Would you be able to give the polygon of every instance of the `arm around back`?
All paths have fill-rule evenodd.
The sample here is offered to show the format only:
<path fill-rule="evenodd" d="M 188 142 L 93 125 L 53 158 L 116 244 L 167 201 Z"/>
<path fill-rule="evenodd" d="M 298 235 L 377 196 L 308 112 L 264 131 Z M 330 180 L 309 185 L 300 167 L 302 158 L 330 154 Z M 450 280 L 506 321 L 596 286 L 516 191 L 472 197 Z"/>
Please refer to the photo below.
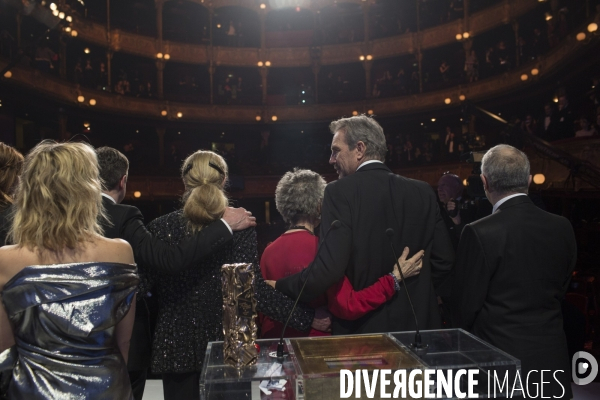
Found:
<path fill-rule="evenodd" d="M 136 262 L 152 269 L 156 272 L 170 274 L 175 274 L 185 269 L 199 264 L 200 260 L 217 250 L 230 241 L 233 236 L 223 221 L 218 220 L 176 245 L 171 245 L 153 236 L 145 227 L 142 214 L 136 207 L 126 206 L 128 210 L 124 218 L 120 237 L 129 242 L 134 250 Z"/>

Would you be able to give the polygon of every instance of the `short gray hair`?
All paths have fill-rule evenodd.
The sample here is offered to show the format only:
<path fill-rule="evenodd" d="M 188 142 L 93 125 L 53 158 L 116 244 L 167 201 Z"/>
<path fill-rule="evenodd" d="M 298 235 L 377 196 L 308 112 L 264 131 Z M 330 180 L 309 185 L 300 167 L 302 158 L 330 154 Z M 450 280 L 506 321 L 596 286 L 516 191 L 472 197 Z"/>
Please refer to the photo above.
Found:
<path fill-rule="evenodd" d="M 482 173 L 487 179 L 490 190 L 501 194 L 506 193 L 528 193 L 530 170 L 530 163 L 525 153 L 509 145 L 497 145 L 489 150 L 483 157 L 481 167 Z"/>
<path fill-rule="evenodd" d="M 320 217 L 319 207 L 322 201 L 326 184 L 325 180 L 316 172 L 310 170 L 294 168 L 294 170 L 286 173 L 277 184 L 275 195 L 276 207 L 279 212 L 283 217 L 284 221 L 294 224 L 303 219 L 311 219 Z"/>
<path fill-rule="evenodd" d="M 381 126 L 374 119 L 363 114 L 363 115 L 340 119 L 332 122 L 329 127 L 332 134 L 341 131 L 345 133 L 346 142 L 350 150 L 355 149 L 358 141 L 362 141 L 366 146 L 365 158 L 370 159 L 385 161 L 387 150 L 386 139 Z"/>

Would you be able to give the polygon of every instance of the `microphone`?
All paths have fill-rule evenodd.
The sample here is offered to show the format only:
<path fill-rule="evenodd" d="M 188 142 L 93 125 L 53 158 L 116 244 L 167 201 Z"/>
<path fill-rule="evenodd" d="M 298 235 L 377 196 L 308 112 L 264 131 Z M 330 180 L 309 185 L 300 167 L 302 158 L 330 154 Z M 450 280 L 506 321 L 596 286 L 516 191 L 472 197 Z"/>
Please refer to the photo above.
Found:
<path fill-rule="evenodd" d="M 415 337 L 415 341 L 410 345 L 411 349 L 419 355 L 423 355 L 427 352 L 428 346 L 427 344 L 423 344 L 418 325 L 417 317 L 406 285 L 406 281 L 401 268 L 398 262 L 398 257 L 395 251 L 393 244 L 393 237 L 395 234 L 394 230 L 391 228 L 386 229 L 386 234 L 390 240 L 390 244 L 392 252 L 395 258 L 395 262 L 398 266 L 399 270 L 405 290 L 407 298 L 409 302 L 415 322 L 416 330 Z"/>
<path fill-rule="evenodd" d="M 288 352 L 284 352 L 284 334 L 292 315 L 303 292 L 306 285 L 308 279 L 306 279 L 303 285 L 291 310 L 283 328 L 277 348 L 276 356 L 278 362 L 283 362 L 285 356 L 290 354 Z M 306 277 L 308 278 L 310 271 L 318 258 L 320 257 L 320 253 L 321 247 L 324 243 L 330 232 L 341 227 L 342 223 L 338 220 L 334 220 L 331 224 L 323 239 L 319 245 L 316 256 L 312 262 L 307 268 Z"/>

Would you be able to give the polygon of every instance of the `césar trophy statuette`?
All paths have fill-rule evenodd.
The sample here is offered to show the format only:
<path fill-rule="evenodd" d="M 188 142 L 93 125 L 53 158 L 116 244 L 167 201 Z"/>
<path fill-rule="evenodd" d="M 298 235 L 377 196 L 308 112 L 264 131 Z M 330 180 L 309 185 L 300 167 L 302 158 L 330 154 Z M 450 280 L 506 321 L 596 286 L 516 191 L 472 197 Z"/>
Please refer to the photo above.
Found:
<path fill-rule="evenodd" d="M 223 318 L 224 341 L 223 346 L 224 363 L 239 368 L 256 364 L 258 353 L 255 343 L 257 338 L 256 313 L 256 301 L 254 297 L 254 272 L 252 263 L 239 263 L 237 264 L 226 264 L 222 266 Z"/>

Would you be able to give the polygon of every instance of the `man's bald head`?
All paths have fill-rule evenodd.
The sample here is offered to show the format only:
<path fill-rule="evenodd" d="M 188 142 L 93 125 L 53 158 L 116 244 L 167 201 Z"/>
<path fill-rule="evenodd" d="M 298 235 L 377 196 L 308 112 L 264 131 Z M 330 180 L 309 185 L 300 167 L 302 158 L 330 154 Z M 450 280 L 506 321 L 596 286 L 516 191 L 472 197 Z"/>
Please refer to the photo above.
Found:
<path fill-rule="evenodd" d="M 456 199 L 462 196 L 463 190 L 463 185 L 458 176 L 453 174 L 444 174 L 439 180 L 437 189 L 439 198 L 442 203 L 447 204 L 450 199 Z"/>
<path fill-rule="evenodd" d="M 482 175 L 486 178 L 490 192 L 500 195 L 515 193 L 527 193 L 528 191 L 530 172 L 530 163 L 525 153 L 509 145 L 497 145 L 489 150 L 483 157 L 481 169 Z"/>

